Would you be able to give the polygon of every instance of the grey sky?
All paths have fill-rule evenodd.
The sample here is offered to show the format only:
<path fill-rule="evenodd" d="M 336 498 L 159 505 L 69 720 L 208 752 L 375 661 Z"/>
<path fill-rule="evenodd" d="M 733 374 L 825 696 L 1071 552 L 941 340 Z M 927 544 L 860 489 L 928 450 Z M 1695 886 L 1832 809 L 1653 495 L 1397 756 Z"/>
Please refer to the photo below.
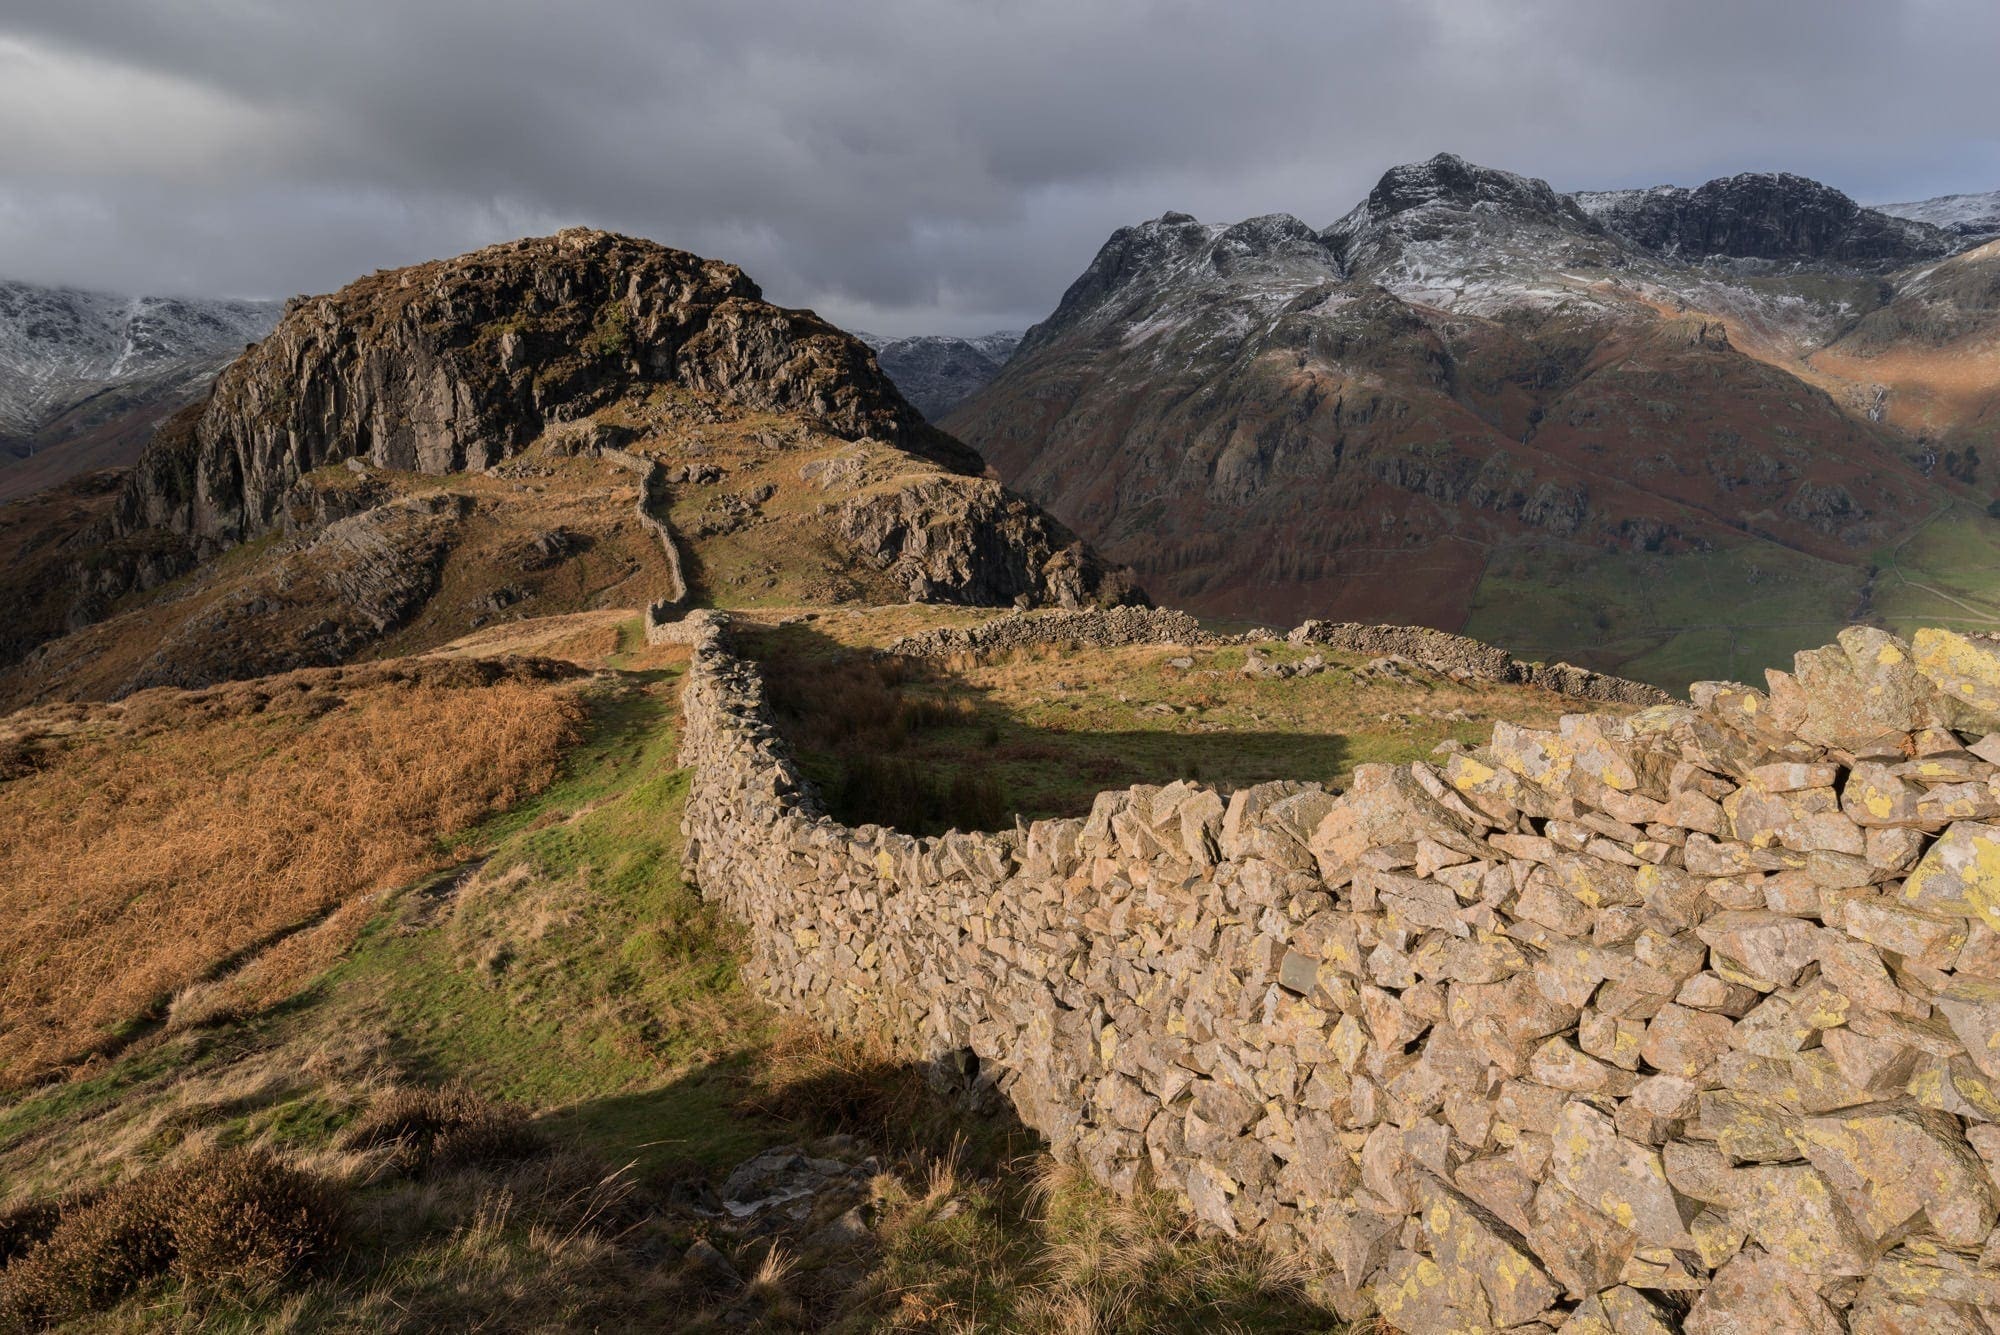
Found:
<path fill-rule="evenodd" d="M 1799 170 L 1872 202 L 2000 187 L 2000 5 L 1991 0 L 1318 0 L 52 0 L 0 0 L 0 276 L 105 287 L 256 296 L 329 289 L 363 272 L 577 222 L 614 228 L 739 262 L 778 300 L 882 332 L 977 332 L 1039 319 L 1114 227 L 1177 208 L 1220 221 L 1283 210 L 1322 226 L 1349 208 L 1388 166 L 1446 149 L 1573 188 L 1698 181 L 1737 170 Z"/>

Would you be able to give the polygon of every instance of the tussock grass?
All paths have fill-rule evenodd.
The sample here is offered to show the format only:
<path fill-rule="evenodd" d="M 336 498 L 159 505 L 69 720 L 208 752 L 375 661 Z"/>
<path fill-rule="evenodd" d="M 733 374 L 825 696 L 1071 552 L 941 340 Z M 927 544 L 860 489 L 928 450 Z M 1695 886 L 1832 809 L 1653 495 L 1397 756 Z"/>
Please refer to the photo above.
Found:
<path fill-rule="evenodd" d="M 579 708 L 547 671 L 442 662 L 304 672 L 194 692 L 148 691 L 119 705 L 62 707 L 9 719 L 16 750 L 34 752 L 36 765 L 0 788 L 0 1034 L 0 1086 L 22 1084 L 101 1049 L 163 1009 L 166 999 L 325 915 L 448 862 L 448 842 L 490 813 L 548 785 L 576 732 Z M 282 996 L 345 942 L 298 943 L 232 1004 L 255 1005 Z"/>
<path fill-rule="evenodd" d="M 1301 1260 L 1201 1231 L 1174 1200 L 1159 1192 L 1121 1202 L 1075 1167 L 1036 1154 L 991 1175 L 973 1176 L 949 1159 L 938 1160 L 925 1175 L 887 1182 L 876 1267 L 851 1296 L 839 1330 L 1040 1335 L 1158 1335 L 1163 1332 L 1332 1332 L 1342 1329 L 1336 1317 L 1310 1298 L 1314 1269 Z"/>

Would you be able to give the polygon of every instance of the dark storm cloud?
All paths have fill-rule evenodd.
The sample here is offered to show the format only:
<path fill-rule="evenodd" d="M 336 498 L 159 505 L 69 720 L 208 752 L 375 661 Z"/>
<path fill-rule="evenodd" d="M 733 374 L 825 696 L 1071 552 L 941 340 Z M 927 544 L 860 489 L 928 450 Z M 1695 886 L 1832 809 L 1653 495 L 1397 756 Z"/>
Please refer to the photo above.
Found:
<path fill-rule="evenodd" d="M 1176 207 L 1221 221 L 1281 209 L 1322 226 L 1359 199 L 1384 167 L 1446 148 L 1571 188 L 1697 180 L 1733 170 L 1792 168 L 1876 200 L 2000 186 L 2000 103 L 1989 68 L 2000 43 L 2000 7 L 1987 0 L 1680 0 L 1423 0 L 1370 4 L 1264 0 L 590 0 L 11 0 L 0 14 L 0 273 L 101 286 L 276 294 L 331 287 L 361 272 L 574 222 L 613 227 L 739 261 L 778 299 L 886 332 L 1021 325 L 1045 313 L 1111 228 Z"/>

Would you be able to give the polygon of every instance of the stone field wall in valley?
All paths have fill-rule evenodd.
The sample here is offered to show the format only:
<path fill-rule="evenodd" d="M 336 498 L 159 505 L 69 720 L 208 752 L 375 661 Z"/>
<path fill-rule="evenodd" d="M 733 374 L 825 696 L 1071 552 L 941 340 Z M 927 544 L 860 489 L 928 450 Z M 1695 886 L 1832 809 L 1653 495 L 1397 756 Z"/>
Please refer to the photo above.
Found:
<path fill-rule="evenodd" d="M 2000 643 L 1923 630 L 1910 642 L 1856 627 L 1758 689 L 1697 685 L 1689 703 L 1565 718 L 1558 730 L 1496 725 L 1490 743 L 1407 766 L 1362 765 L 1344 795 L 1289 781 L 1224 793 L 1188 782 L 1102 793 L 1089 817 L 926 839 L 828 820 L 768 718 L 757 666 L 731 653 L 722 619 L 698 611 L 671 630 L 694 648 L 684 694 L 688 861 L 705 895 L 751 926 L 754 980 L 773 1000 L 838 1032 L 884 1035 L 917 1057 L 957 1059 L 1065 1156 L 1117 1191 L 1162 1186 L 1214 1228 L 1318 1257 L 1338 1308 L 1410 1331 L 2000 1331 L 2000 736 Z"/>

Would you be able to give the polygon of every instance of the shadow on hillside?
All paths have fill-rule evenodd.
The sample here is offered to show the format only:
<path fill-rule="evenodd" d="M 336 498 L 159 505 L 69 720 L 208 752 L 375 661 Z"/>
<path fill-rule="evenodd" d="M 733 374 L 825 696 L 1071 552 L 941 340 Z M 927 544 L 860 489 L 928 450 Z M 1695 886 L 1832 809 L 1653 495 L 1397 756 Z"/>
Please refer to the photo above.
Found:
<path fill-rule="evenodd" d="M 1011 828 L 1015 820 L 1086 815 L 1099 791 L 1189 779 L 1228 789 L 1278 778 L 1330 782 L 1352 762 L 1351 742 L 1340 732 L 1215 729 L 1191 730 L 1192 712 L 1160 703 L 1119 702 L 1142 717 L 1159 719 L 1162 726 L 1114 729 L 1058 726 L 1024 717 L 944 663 L 877 654 L 842 644 L 807 623 L 746 631 L 741 645 L 762 666 L 775 719 L 833 815 L 848 825 L 881 824 L 912 834 Z M 1100 683 L 1097 706 L 1118 695 L 1117 683 Z"/>
<path fill-rule="evenodd" d="M 544 1118 L 543 1125 L 558 1138 L 573 1140 L 608 1162 L 628 1163 L 654 1188 L 681 1195 L 716 1189 L 736 1166 L 767 1149 L 785 1145 L 837 1147 L 834 1137 L 853 1138 L 853 1157 L 875 1156 L 913 1166 L 948 1160 L 956 1170 L 986 1175 L 1044 1147 L 1040 1137 L 1021 1123 L 1008 1101 L 978 1083 L 970 1053 L 953 1062 L 925 1063 L 872 1057 L 854 1046 L 802 1029 L 764 1051 L 732 1054 L 700 1065 L 657 1087 L 585 1101 Z"/>

